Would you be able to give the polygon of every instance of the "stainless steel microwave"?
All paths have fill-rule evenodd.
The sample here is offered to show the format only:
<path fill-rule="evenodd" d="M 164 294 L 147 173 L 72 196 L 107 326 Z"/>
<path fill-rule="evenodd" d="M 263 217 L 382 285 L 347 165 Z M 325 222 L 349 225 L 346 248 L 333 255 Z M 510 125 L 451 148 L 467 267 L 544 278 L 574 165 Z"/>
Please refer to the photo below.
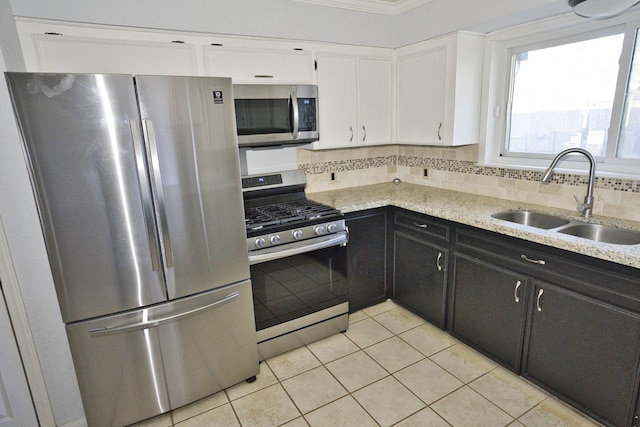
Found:
<path fill-rule="evenodd" d="M 318 140 L 318 96 L 317 86 L 313 85 L 233 85 L 238 140 L 241 147 L 285 145 L 309 143 Z"/>

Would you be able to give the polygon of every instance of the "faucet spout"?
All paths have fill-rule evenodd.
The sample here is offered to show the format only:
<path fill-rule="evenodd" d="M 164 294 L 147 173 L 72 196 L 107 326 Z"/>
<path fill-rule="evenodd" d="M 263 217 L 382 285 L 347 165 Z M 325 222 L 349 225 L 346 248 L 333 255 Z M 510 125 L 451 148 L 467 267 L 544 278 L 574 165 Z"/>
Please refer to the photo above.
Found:
<path fill-rule="evenodd" d="M 550 165 L 542 175 L 541 182 L 545 184 L 549 183 L 554 172 L 554 169 L 560 160 L 567 155 L 572 154 L 581 154 L 588 158 L 589 164 L 589 176 L 588 180 L 587 193 L 584 199 L 583 203 L 579 203 L 579 199 L 575 198 L 578 203 L 577 210 L 582 213 L 586 219 L 591 215 L 594 201 L 593 191 L 595 182 L 595 177 L 596 163 L 594 157 L 587 150 L 580 148 L 569 148 L 558 153 L 552 161 Z"/>

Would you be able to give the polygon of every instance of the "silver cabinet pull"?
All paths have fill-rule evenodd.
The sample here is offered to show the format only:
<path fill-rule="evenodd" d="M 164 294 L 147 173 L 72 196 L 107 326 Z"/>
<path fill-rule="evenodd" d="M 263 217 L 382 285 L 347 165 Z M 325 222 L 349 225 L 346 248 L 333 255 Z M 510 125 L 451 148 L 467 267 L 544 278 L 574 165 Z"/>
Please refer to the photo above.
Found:
<path fill-rule="evenodd" d="M 516 303 L 518 303 L 520 302 L 519 293 L 518 294 L 519 289 L 522 284 L 523 283 L 519 280 L 518 280 L 515 287 L 514 294 L 514 299 Z"/>
<path fill-rule="evenodd" d="M 541 259 L 539 260 L 534 260 L 529 258 L 525 255 L 524 254 L 520 256 L 522 259 L 534 264 L 545 265 L 546 263 L 546 261 Z"/>
<path fill-rule="evenodd" d="M 427 226 L 429 225 L 422 223 L 413 222 L 413 225 L 417 227 L 425 229 L 429 227 Z"/>
<path fill-rule="evenodd" d="M 438 271 L 442 271 L 442 267 L 441 263 L 442 257 L 442 252 L 439 252 L 437 257 L 436 264 Z"/>
<path fill-rule="evenodd" d="M 439 141 L 443 140 L 442 139 L 441 131 L 442 129 L 443 124 L 441 123 L 440 122 L 438 128 L 437 132 L 437 136 Z"/>
<path fill-rule="evenodd" d="M 353 127 L 351 126 L 349 127 L 350 133 L 349 143 L 350 142 L 354 141 L 353 140 L 354 135 L 353 131 Z"/>
<path fill-rule="evenodd" d="M 543 289 L 539 289 L 538 294 L 537 292 L 536 305 L 537 311 L 540 312 L 542 311 L 541 305 L 540 305 L 542 294 L 543 296 L 544 291 Z"/>
<path fill-rule="evenodd" d="M 362 127 L 363 131 L 363 137 L 362 141 L 365 142 L 367 134 L 366 132 L 366 128 L 364 124 Z"/>

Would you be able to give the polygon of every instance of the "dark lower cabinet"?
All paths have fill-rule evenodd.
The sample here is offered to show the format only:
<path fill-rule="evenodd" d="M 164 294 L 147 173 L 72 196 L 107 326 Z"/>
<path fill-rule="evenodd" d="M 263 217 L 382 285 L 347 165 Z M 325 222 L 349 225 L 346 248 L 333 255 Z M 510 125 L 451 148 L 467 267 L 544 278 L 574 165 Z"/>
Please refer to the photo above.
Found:
<path fill-rule="evenodd" d="M 445 298 L 448 251 L 443 248 L 424 242 L 395 230 L 394 235 L 394 299 L 442 328 L 444 327 Z"/>
<path fill-rule="evenodd" d="M 353 312 L 384 301 L 389 297 L 387 293 L 386 266 L 387 258 L 386 254 L 387 242 L 387 208 L 376 209 L 345 214 L 346 221 L 349 231 L 349 241 L 347 245 L 347 271 L 349 286 L 349 311 Z"/>
<path fill-rule="evenodd" d="M 572 401 L 611 425 L 620 426 L 631 426 L 634 395 L 637 391 L 638 377 L 638 356 L 640 352 L 640 316 L 547 283 L 536 281 L 526 359 L 524 367 L 524 376 L 544 385 L 559 395 Z"/>
<path fill-rule="evenodd" d="M 458 254 L 454 255 L 454 274 L 452 319 L 451 332 L 486 353 L 514 372 L 519 372 L 523 345 L 527 307 L 529 279 L 525 276 L 493 265 L 479 259 Z"/>
<path fill-rule="evenodd" d="M 354 312 L 392 297 L 398 303 L 453 334 L 513 371 L 522 375 L 606 425 L 614 427 L 640 427 L 640 276 L 637 269 L 603 261 L 398 208 L 382 208 L 345 215 L 351 236 L 347 247 L 350 311 Z"/>
<path fill-rule="evenodd" d="M 414 213 L 397 208 L 394 213 L 393 252 L 393 299 L 443 329 L 445 325 L 446 299 L 449 258 L 449 246 L 450 226 L 441 220 L 428 216 Z"/>

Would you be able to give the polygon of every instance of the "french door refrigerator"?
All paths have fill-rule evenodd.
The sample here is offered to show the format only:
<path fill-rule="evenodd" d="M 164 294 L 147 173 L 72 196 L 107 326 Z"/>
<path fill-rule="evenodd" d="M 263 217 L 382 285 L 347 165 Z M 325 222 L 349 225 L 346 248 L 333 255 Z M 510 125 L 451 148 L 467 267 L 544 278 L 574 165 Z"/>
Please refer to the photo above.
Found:
<path fill-rule="evenodd" d="M 175 408 L 257 375 L 258 363 L 254 318 L 245 237 L 244 219 L 231 79 L 222 78 L 70 74 L 5 73 L 23 141 L 59 303 L 66 329 L 89 426 L 126 425 Z"/>

